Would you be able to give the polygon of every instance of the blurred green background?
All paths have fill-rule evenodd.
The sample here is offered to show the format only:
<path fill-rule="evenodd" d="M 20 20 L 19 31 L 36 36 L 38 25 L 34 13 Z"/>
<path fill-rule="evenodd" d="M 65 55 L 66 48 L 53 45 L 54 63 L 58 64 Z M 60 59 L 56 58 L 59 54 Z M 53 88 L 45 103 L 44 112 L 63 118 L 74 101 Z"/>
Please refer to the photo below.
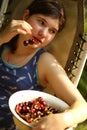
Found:
<path fill-rule="evenodd" d="M 87 59 L 83 70 L 82 75 L 79 82 L 78 87 L 79 90 L 87 101 Z M 87 34 L 87 0 L 85 2 L 85 10 L 84 8 L 85 16 L 84 29 L 85 34 Z M 87 130 L 87 129 L 86 128 L 86 130 Z"/>
<path fill-rule="evenodd" d="M 87 59 L 86 62 L 81 76 L 78 86 L 78 88 L 81 93 L 86 100 L 87 102 Z M 85 11 L 85 16 L 84 29 L 86 35 L 87 33 L 87 0 L 85 0 L 85 6 L 84 13 Z M 86 121 L 78 125 L 79 126 L 75 129 L 78 130 L 87 130 L 87 119 Z M 86 42 L 86 44 L 87 44 L 87 43 Z"/>

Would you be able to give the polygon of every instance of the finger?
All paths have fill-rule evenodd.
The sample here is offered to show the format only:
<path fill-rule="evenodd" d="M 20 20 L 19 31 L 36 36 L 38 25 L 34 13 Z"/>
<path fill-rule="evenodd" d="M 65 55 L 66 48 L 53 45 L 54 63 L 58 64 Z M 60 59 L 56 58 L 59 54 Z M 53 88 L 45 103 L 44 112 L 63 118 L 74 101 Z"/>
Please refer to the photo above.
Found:
<path fill-rule="evenodd" d="M 72 126 L 71 128 L 64 129 L 67 130 L 74 130 Z"/>
<path fill-rule="evenodd" d="M 26 30 L 22 29 L 18 29 L 20 28 L 16 29 L 17 30 L 13 31 L 13 35 L 21 34 L 26 35 L 27 34 Z"/>
<path fill-rule="evenodd" d="M 30 33 L 31 34 L 32 27 L 25 21 L 21 20 L 21 22 L 19 19 L 18 21 L 14 21 L 13 25 L 14 25 L 13 31 L 17 30 L 17 32 L 21 32 L 23 31 L 23 33 Z M 21 31 L 19 31 L 19 30 L 20 30 Z"/>

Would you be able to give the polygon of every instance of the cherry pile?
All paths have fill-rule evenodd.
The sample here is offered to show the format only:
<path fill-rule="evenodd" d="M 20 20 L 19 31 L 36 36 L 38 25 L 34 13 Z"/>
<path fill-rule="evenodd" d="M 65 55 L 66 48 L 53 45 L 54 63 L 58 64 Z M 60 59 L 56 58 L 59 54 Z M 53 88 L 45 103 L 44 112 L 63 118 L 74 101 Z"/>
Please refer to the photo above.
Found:
<path fill-rule="evenodd" d="M 50 107 L 42 97 L 39 97 L 35 99 L 34 100 L 20 103 L 16 105 L 15 110 L 18 115 L 23 119 L 29 123 L 35 124 L 34 123 L 38 122 L 38 120 L 39 120 L 44 116 L 51 114 L 57 113 L 61 111 L 57 109 L 52 107 L 51 105 Z"/>

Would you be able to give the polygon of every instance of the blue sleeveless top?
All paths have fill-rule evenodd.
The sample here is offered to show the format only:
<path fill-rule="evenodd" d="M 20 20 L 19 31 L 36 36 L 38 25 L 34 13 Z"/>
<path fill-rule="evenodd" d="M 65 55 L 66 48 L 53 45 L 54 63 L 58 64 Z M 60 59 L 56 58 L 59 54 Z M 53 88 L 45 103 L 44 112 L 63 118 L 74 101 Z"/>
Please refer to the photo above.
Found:
<path fill-rule="evenodd" d="M 39 91 L 43 90 L 43 86 L 42 88 L 39 84 L 37 73 L 37 63 L 39 58 L 41 54 L 45 52 L 45 50 L 41 49 L 39 49 L 29 62 L 23 66 L 22 67 L 8 66 L 6 62 L 2 60 L 2 57 L 1 56 L 3 51 L 3 47 L 1 47 L 0 50 L 0 130 L 15 130 L 15 127 L 12 119 L 12 115 L 9 109 L 8 104 L 8 100 L 11 94 L 12 94 L 17 91 L 22 90 L 26 90 L 30 89 L 35 90 L 39 90 Z"/>

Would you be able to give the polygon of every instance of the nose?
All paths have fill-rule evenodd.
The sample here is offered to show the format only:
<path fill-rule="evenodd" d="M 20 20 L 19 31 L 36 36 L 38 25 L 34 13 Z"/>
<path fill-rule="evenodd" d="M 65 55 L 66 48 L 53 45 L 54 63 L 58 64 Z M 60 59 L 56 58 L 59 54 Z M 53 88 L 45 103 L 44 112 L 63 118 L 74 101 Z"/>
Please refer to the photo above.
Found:
<path fill-rule="evenodd" d="M 47 36 L 48 32 L 48 29 L 46 28 L 39 30 L 38 35 L 40 35 L 38 36 L 42 38 Z"/>

